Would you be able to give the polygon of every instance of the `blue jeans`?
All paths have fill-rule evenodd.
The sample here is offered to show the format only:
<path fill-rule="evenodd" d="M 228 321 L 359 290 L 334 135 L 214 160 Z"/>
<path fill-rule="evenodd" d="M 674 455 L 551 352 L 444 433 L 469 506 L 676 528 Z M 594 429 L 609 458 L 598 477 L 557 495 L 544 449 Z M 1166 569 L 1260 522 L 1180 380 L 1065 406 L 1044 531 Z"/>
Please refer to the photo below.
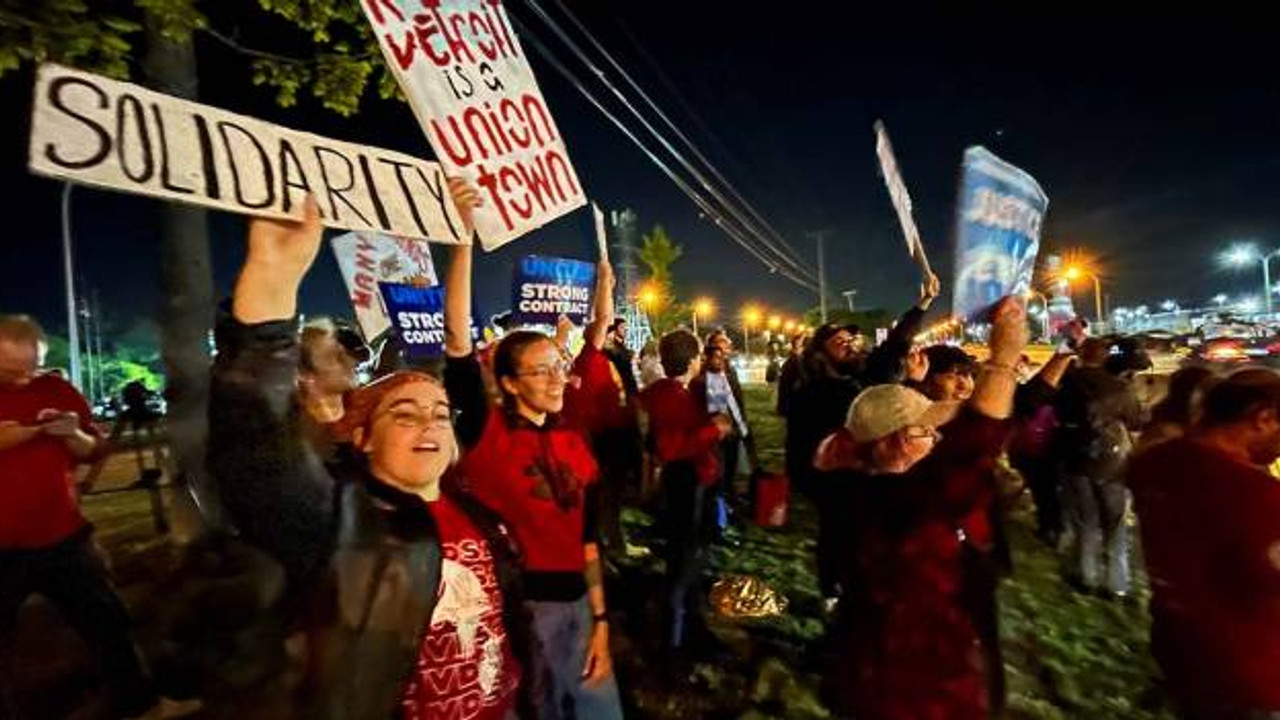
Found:
<path fill-rule="evenodd" d="M 541 706 L 540 716 L 545 720 L 622 720 L 623 716 L 615 676 L 610 676 L 598 685 L 587 687 L 582 679 L 593 626 L 590 606 L 585 596 L 575 601 L 566 602 L 528 601 L 525 606 L 531 614 L 535 645 L 533 666 L 530 670 L 530 680 L 535 683 L 535 697 Z"/>
<path fill-rule="evenodd" d="M 1130 529 L 1126 522 L 1126 514 L 1131 501 L 1127 488 L 1119 482 L 1093 479 L 1076 475 L 1066 478 L 1068 519 L 1075 535 L 1072 561 L 1074 575 L 1087 587 L 1094 589 L 1102 587 L 1112 593 L 1127 593 L 1130 588 Z"/>

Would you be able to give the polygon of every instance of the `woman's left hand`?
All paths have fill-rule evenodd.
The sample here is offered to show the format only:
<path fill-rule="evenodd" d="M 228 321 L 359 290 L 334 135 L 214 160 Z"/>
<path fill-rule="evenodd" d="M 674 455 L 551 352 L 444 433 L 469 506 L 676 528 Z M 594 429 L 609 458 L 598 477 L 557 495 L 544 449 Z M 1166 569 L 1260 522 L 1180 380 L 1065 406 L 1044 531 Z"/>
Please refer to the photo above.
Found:
<path fill-rule="evenodd" d="M 585 685 L 594 687 L 609 678 L 612 673 L 612 664 L 608 641 L 608 623 L 596 622 L 594 626 L 582 677 Z"/>

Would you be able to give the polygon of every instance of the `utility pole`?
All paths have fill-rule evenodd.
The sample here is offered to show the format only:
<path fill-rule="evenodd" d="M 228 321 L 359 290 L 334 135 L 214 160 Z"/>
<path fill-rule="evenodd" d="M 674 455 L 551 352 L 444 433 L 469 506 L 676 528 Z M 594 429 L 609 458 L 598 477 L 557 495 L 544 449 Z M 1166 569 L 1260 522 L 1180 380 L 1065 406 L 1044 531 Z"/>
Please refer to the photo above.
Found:
<path fill-rule="evenodd" d="M 823 323 L 827 323 L 827 291 L 825 267 L 824 245 L 827 232 L 826 230 L 809 232 L 809 236 L 815 239 L 817 246 L 817 266 L 819 289 L 820 311 L 820 316 Z"/>
<path fill-rule="evenodd" d="M 69 371 L 71 383 L 84 394 L 84 389 L 81 364 L 78 315 L 76 306 L 71 233 L 71 207 L 70 202 L 73 185 L 67 181 L 63 186 L 61 209 L 64 276 L 68 330 Z"/>
<path fill-rule="evenodd" d="M 855 301 L 854 299 L 858 291 L 854 287 L 842 292 L 847 302 L 849 312 L 855 312 Z"/>

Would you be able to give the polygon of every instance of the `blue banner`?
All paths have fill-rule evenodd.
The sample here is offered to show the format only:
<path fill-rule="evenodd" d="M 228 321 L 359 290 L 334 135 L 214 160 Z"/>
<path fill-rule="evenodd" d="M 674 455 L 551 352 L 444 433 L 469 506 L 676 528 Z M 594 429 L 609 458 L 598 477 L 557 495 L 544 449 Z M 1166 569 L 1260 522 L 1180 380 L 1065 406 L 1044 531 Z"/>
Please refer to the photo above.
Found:
<path fill-rule="evenodd" d="M 444 289 L 442 285 L 426 286 L 408 284 L 379 282 L 379 287 L 393 331 L 401 341 L 406 357 L 413 359 L 428 359 L 442 356 L 444 352 Z M 472 314 L 472 339 L 479 338 L 480 330 L 475 324 L 475 313 Z"/>
<path fill-rule="evenodd" d="M 958 205 L 955 280 L 953 287 L 953 313 L 967 322 L 976 319 L 1005 295 L 1025 295 L 1030 288 L 1038 251 L 1043 220 L 1049 200 L 1033 176 L 999 158 L 982 147 L 971 147 L 965 152 Z"/>
<path fill-rule="evenodd" d="M 574 324 L 583 325 L 589 317 L 596 272 L 594 264 L 577 260 L 531 255 L 523 258 L 516 266 L 514 274 L 512 307 L 515 323 L 522 325 L 555 325 L 560 314 L 566 315 Z"/>

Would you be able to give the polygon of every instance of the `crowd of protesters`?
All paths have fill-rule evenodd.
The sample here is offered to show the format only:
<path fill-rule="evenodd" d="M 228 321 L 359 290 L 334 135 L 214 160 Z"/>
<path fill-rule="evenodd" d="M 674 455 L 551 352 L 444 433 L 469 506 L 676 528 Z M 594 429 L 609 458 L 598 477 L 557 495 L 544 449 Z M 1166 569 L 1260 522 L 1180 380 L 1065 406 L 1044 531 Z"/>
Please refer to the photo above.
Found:
<path fill-rule="evenodd" d="M 734 546 L 732 526 L 746 521 L 738 480 L 763 474 L 729 334 L 672 330 L 635 355 L 626 347 L 626 322 L 614 317 L 612 269 L 600 262 L 592 316 L 574 353 L 565 322 L 555 335 L 509 326 L 496 343 L 477 348 L 471 336 L 472 247 L 452 246 L 445 281 L 445 358 L 427 368 L 384 351 L 369 382 L 358 381 L 356 367 L 375 362 L 352 331 L 321 321 L 298 328 L 298 290 L 319 251 L 322 230 L 315 204 L 308 201 L 305 221 L 251 220 L 244 264 L 218 320 L 210 400 L 208 462 L 222 519 L 218 549 L 240 553 L 253 599 L 238 596 L 224 623 L 240 634 L 203 668 L 219 678 L 201 682 L 204 717 L 608 720 L 624 716 L 610 648 L 606 561 L 636 552 L 623 533 L 621 507 L 656 478 L 665 584 L 653 591 L 661 608 L 660 645 L 671 654 L 687 653 L 703 614 L 714 542 Z M 873 348 L 857 326 L 825 325 L 791 340 L 789 356 L 775 370 L 777 413 L 786 419 L 785 473 L 819 510 L 815 563 L 829 631 L 826 694 L 838 718 L 968 720 L 1002 716 L 1005 696 L 995 589 L 1013 568 L 1004 532 L 1003 457 L 1018 472 L 1035 503 L 1039 538 L 1062 554 L 1065 579 L 1079 591 L 1131 603 L 1135 512 L 1152 588 L 1153 648 L 1179 712 L 1188 720 L 1280 717 L 1280 486 L 1267 469 L 1280 455 L 1280 374 L 1257 368 L 1220 376 L 1204 367 L 1174 374 L 1166 398 L 1149 410 L 1138 401 L 1133 378 L 1151 364 L 1139 345 L 1122 338 L 1089 337 L 1082 323 L 1069 323 L 1054 355 L 1029 377 L 1027 321 L 1020 301 L 1007 297 L 994 306 L 982 361 L 955 345 L 920 346 L 924 318 L 942 288 L 931 274 L 914 304 Z M 27 317 L 0 316 L 0 641 L 8 679 L 18 607 L 32 592 L 47 596 L 99 657 L 118 717 L 167 717 L 191 708 L 158 696 L 130 636 L 128 611 L 112 588 L 75 495 L 74 468 L 102 453 L 104 444 L 78 391 L 53 374 L 39 372 L 44 336 Z M 467 230 L 480 195 L 456 179 L 449 188 Z"/>

